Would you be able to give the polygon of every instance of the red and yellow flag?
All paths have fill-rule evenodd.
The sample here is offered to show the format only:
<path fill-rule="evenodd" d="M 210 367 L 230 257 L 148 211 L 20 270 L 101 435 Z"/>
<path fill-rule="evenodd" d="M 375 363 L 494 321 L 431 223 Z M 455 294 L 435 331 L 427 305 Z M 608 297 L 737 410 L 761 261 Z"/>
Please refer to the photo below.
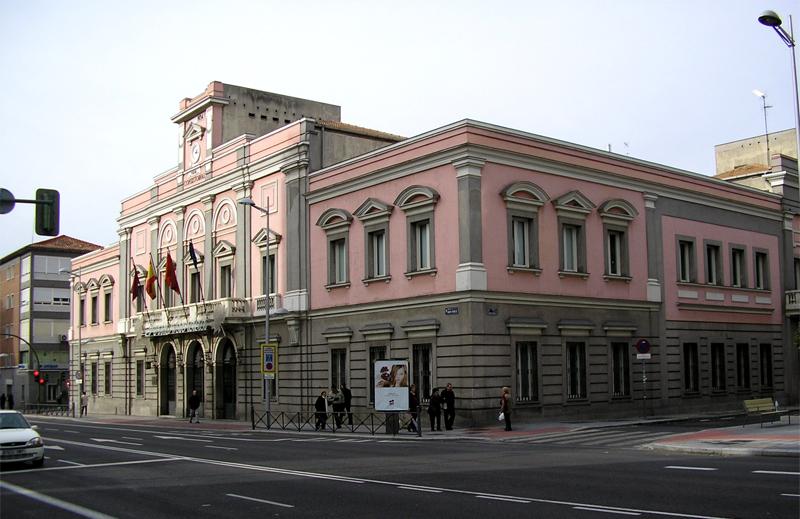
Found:
<path fill-rule="evenodd" d="M 178 282 L 176 274 L 176 266 L 171 257 L 169 251 L 167 254 L 165 272 L 165 285 L 177 293 L 180 294 Z"/>
<path fill-rule="evenodd" d="M 155 285 L 156 281 L 156 277 L 155 270 L 153 265 L 152 258 L 150 259 L 145 285 L 145 290 L 151 299 L 156 299 L 156 289 Z"/>

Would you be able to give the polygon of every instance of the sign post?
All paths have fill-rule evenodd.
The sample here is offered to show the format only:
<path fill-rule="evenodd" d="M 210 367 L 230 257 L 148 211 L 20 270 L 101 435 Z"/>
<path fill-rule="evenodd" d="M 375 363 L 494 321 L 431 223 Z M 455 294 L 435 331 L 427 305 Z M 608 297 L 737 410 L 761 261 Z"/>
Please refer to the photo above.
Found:
<path fill-rule="evenodd" d="M 643 338 L 638 340 L 634 347 L 637 349 L 637 359 L 642 360 L 642 375 L 643 407 L 643 417 L 646 417 L 646 400 L 647 396 L 646 387 L 647 378 L 646 373 L 646 361 L 651 359 L 650 346 L 650 342 Z"/>
<path fill-rule="evenodd" d="M 262 394 L 268 418 L 269 416 L 271 401 L 271 381 L 274 380 L 278 371 L 278 347 L 277 343 L 271 342 L 270 344 L 261 344 L 261 371 L 263 376 L 262 383 Z"/>

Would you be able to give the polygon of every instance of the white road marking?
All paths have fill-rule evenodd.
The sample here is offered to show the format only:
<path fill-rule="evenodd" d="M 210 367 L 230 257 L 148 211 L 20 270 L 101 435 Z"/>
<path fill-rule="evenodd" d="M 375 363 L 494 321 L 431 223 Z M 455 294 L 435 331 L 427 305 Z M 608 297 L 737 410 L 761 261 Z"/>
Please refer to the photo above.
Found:
<path fill-rule="evenodd" d="M 203 446 L 207 448 L 226 450 L 231 451 L 231 450 L 234 451 L 238 450 L 238 448 L 231 447 L 227 447 L 210 445 Z"/>
<path fill-rule="evenodd" d="M 784 475 L 789 475 L 800 476 L 800 472 L 777 471 L 775 471 L 761 470 L 757 470 L 752 472 L 755 474 L 763 474 Z"/>
<path fill-rule="evenodd" d="M 43 447 L 47 450 L 51 450 L 64 451 L 64 448 L 56 445 L 46 445 Z"/>
<path fill-rule="evenodd" d="M 717 471 L 717 468 L 702 467 L 684 466 L 664 466 L 665 469 L 688 470 L 699 471 Z"/>
<path fill-rule="evenodd" d="M 190 438 L 179 436 L 168 436 L 154 435 L 156 438 L 174 440 L 191 441 L 196 442 L 213 443 L 213 440 L 200 439 Z"/>
<path fill-rule="evenodd" d="M 292 505 L 261 499 L 245 496 L 234 494 L 226 494 L 227 496 L 241 499 L 263 503 L 287 508 L 294 508 L 294 505 Z"/>
<path fill-rule="evenodd" d="M 423 487 L 401 486 L 396 487 L 399 489 L 416 491 L 432 493 L 442 493 L 442 491 L 437 489 L 432 489 Z"/>
<path fill-rule="evenodd" d="M 577 510 L 581 510 L 597 512 L 614 513 L 614 514 L 627 515 L 638 516 L 642 513 L 634 512 L 630 512 L 611 509 L 602 508 L 586 507 L 581 507 L 575 506 L 577 507 L 572 507 Z"/>
<path fill-rule="evenodd" d="M 130 437 L 124 436 L 121 438 L 126 439 L 140 441 L 144 441 L 144 439 L 142 438 L 134 437 Z"/>
<path fill-rule="evenodd" d="M 81 434 L 81 432 L 79 431 L 67 430 L 61 431 L 65 433 L 76 434 Z"/>
<path fill-rule="evenodd" d="M 120 466 L 131 465 L 155 463 L 171 461 L 183 461 L 186 459 L 177 457 L 175 458 L 166 458 L 117 462 L 113 462 L 93 464 L 73 464 L 73 466 L 61 467 L 51 467 L 47 466 L 43 468 L 34 468 L 14 471 L 14 474 L 29 472 L 33 472 L 40 473 L 46 471 L 57 471 L 78 469 L 101 468 Z M 69 464 L 73 462 L 65 462 Z"/>
<path fill-rule="evenodd" d="M 89 519 L 114 519 L 113 517 L 91 509 L 42 494 L 32 490 L 5 482 L 0 481 L 0 488 L 22 495 L 62 510 L 70 512 Z"/>
<path fill-rule="evenodd" d="M 532 501 L 522 499 L 502 497 L 497 496 L 485 495 L 477 495 L 474 497 L 481 499 L 486 499 L 519 503 L 528 504 Z"/>
<path fill-rule="evenodd" d="M 800 494 L 780 494 L 781 496 L 788 497 L 796 497 L 800 498 Z"/>
<path fill-rule="evenodd" d="M 79 463 L 61 459 L 59 459 L 58 462 L 69 464 L 75 466 L 84 466 L 84 464 Z"/>
<path fill-rule="evenodd" d="M 129 445 L 141 446 L 142 444 L 140 443 L 128 442 L 111 439 L 97 438 L 91 438 L 91 440 L 102 443 L 111 443 Z"/>

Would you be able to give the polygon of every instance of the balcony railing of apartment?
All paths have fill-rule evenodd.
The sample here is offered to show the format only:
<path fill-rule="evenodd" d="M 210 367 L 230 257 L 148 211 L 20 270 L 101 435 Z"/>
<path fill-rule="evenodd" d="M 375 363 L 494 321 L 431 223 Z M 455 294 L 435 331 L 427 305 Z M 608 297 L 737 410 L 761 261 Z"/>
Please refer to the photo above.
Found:
<path fill-rule="evenodd" d="M 800 290 L 793 290 L 791 291 L 786 291 L 785 295 L 786 299 L 786 316 L 796 316 L 800 315 Z"/>

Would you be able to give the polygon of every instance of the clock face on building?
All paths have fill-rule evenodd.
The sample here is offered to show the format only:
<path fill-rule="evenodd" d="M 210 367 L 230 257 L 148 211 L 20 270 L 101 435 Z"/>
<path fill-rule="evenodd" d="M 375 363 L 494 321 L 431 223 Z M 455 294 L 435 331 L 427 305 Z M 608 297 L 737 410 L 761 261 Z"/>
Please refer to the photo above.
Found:
<path fill-rule="evenodd" d="M 200 157 L 200 148 L 199 143 L 195 143 L 192 147 L 191 152 L 192 164 L 197 163 Z"/>

